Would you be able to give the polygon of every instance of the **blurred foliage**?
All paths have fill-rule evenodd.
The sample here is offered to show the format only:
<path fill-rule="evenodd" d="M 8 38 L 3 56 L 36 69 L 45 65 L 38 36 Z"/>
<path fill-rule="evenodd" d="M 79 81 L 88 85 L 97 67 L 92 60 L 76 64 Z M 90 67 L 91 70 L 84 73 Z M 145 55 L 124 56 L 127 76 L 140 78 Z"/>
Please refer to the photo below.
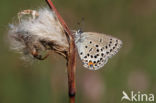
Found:
<path fill-rule="evenodd" d="M 76 24 L 82 19 L 80 18 L 85 18 L 82 23 L 82 27 L 84 31 L 91 31 L 100 32 L 112 35 L 121 39 L 124 43 L 122 48 L 119 53 L 110 60 L 101 70 L 95 71 L 90 71 L 78 65 L 77 71 L 77 103 L 121 103 L 122 92 L 123 90 L 128 93 L 133 90 L 134 92 L 140 91 L 143 93 L 156 93 L 156 74 L 156 65 L 155 61 L 156 53 L 156 39 L 155 41 L 156 33 L 156 1 L 154 0 L 57 0 L 53 0 L 56 7 L 67 23 L 71 29 L 77 29 L 80 27 Z M 26 9 L 35 9 L 48 5 L 42 0 L 1 0 L 0 3 L 0 103 L 67 103 L 68 99 L 68 95 L 66 66 L 66 62 L 63 58 L 58 55 L 54 54 L 48 59 L 44 61 L 36 61 L 32 63 L 28 63 L 21 60 L 19 54 L 14 52 L 10 50 L 7 38 L 8 24 L 16 20 L 16 14 L 20 11 Z M 82 64 L 81 63 L 78 59 L 78 64 Z M 124 101 L 124 103 L 128 103 L 130 102 Z"/>

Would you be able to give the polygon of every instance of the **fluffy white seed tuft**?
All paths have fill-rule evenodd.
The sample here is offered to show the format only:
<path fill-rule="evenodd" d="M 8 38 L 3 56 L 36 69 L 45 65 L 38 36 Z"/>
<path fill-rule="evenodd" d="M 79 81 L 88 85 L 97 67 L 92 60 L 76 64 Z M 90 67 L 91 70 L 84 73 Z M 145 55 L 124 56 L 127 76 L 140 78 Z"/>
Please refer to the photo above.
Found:
<path fill-rule="evenodd" d="M 19 23 L 15 24 L 9 24 L 10 28 L 8 33 L 10 41 L 11 41 L 11 47 L 19 52 L 24 54 L 26 55 L 30 55 L 34 57 L 35 54 L 37 58 L 38 53 L 47 51 L 52 50 L 59 53 L 67 53 L 68 51 L 69 45 L 67 40 L 66 35 L 62 26 L 59 21 L 54 12 L 47 8 L 43 8 L 36 11 L 38 14 L 38 16 L 34 18 L 35 17 L 25 17 L 24 19 L 23 15 Z"/>

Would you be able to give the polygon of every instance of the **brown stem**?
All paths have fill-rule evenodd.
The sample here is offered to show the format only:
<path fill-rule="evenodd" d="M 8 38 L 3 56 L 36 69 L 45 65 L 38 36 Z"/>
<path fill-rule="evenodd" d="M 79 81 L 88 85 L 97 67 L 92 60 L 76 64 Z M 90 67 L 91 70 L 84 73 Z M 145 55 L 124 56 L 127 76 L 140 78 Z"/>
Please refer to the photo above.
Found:
<path fill-rule="evenodd" d="M 70 47 L 68 57 L 68 81 L 69 91 L 70 103 L 75 103 L 75 99 L 76 89 L 75 79 L 76 65 L 76 55 L 75 44 L 73 39 L 74 38 L 70 39 Z"/>
<path fill-rule="evenodd" d="M 72 34 L 70 30 L 66 24 L 63 19 L 57 11 L 51 0 L 46 0 L 46 1 L 51 9 L 53 10 L 51 11 L 54 11 L 56 15 L 63 27 L 67 35 L 67 37 L 69 41 L 69 51 L 67 57 L 67 65 L 68 71 L 67 69 L 68 73 L 68 85 L 69 93 L 68 91 L 69 95 L 70 103 L 75 103 L 76 86 L 75 80 L 76 64 L 76 52 L 74 39 Z"/>

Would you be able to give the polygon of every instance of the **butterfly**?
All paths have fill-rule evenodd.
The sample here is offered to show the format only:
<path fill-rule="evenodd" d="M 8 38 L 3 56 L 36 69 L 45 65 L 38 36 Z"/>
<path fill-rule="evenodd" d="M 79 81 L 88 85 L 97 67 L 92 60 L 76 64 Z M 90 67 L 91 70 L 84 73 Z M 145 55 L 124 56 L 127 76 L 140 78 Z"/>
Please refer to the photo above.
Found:
<path fill-rule="evenodd" d="M 82 62 L 84 67 L 89 69 L 90 70 L 97 70 L 103 67 L 107 62 L 109 58 L 110 58 L 118 52 L 121 47 L 122 43 L 122 41 L 116 38 L 109 35 L 104 34 L 100 33 L 92 32 L 83 32 L 80 30 L 78 30 L 75 34 L 75 43 L 77 47 L 78 53 Z"/>
<path fill-rule="evenodd" d="M 79 30 L 74 33 L 76 48 L 77 46 L 78 53 L 82 62 L 84 67 L 89 69 L 92 70 L 97 70 L 104 66 L 107 62 L 109 58 L 110 58 L 118 52 L 119 48 L 121 48 L 122 42 L 122 41 L 114 37 L 104 34 L 92 32 L 83 32 L 80 30 Z M 47 0 L 47 1 L 51 9 L 54 10 L 58 18 L 58 19 L 62 25 L 65 31 L 69 34 L 70 34 L 68 26 L 66 24 L 63 19 L 57 11 L 53 4 L 50 0 Z"/>

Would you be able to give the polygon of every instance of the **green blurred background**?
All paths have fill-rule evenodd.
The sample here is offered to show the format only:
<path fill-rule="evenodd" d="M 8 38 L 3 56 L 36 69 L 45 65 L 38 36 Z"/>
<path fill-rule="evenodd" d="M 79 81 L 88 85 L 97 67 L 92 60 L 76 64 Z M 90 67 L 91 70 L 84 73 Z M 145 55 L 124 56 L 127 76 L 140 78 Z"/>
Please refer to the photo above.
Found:
<path fill-rule="evenodd" d="M 129 94 L 132 90 L 136 93 L 139 91 L 146 94 L 151 93 L 156 94 L 156 0 L 57 0 L 53 0 L 56 7 L 67 23 L 71 29 L 78 29 L 79 26 L 76 24 L 82 19 L 80 18 L 85 18 L 82 27 L 84 31 L 91 31 L 104 33 L 112 35 L 119 38 L 123 41 L 123 46 L 118 54 L 113 57 L 103 68 L 97 71 L 90 71 L 82 67 L 79 59 L 78 58 L 77 77 L 77 95 L 76 99 L 77 103 L 132 103 L 125 100 L 121 102 L 122 90 Z M 38 61 L 32 62 L 27 63 L 20 59 L 21 55 L 9 49 L 9 46 L 7 38 L 8 24 L 13 22 L 16 18 L 17 12 L 26 9 L 35 9 L 48 5 L 42 0 L 0 0 L 0 103 L 68 103 L 68 95 L 66 61 L 60 56 L 56 54 L 51 55 L 47 60 L 43 61 Z M 141 103 L 146 103 L 144 102 L 138 102 Z"/>

